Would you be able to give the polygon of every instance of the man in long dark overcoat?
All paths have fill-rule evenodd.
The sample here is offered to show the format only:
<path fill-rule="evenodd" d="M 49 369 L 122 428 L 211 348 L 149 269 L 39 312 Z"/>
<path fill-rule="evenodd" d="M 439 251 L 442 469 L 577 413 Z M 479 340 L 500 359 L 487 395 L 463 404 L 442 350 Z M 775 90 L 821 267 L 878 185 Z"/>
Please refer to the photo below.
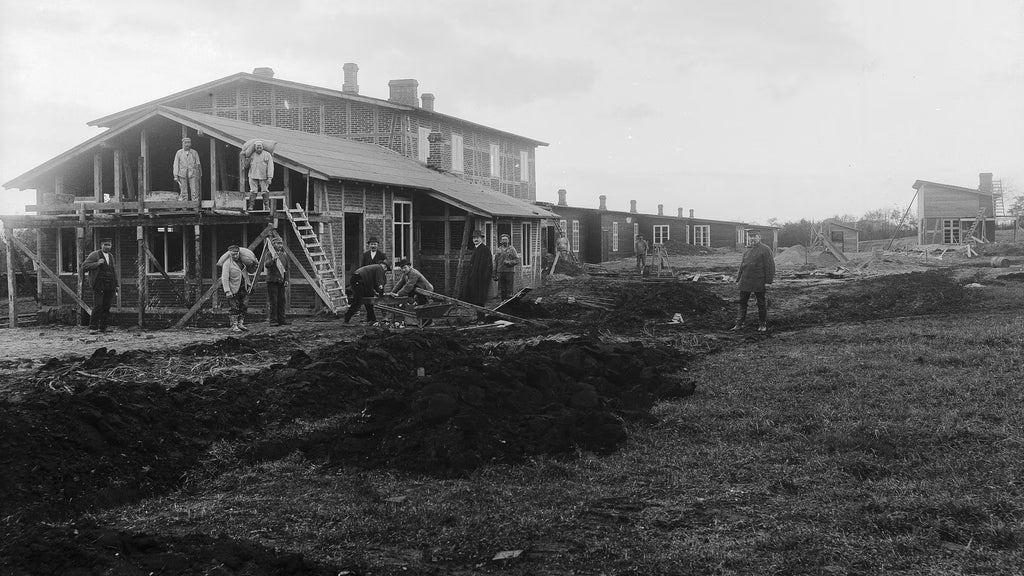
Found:
<path fill-rule="evenodd" d="M 487 302 L 493 275 L 493 268 L 492 255 L 489 248 L 483 241 L 483 233 L 477 229 L 472 235 L 474 250 L 470 261 L 468 273 L 461 294 L 461 300 L 479 306 L 484 306 Z M 477 322 L 483 322 L 485 317 L 483 312 L 477 311 Z"/>
<path fill-rule="evenodd" d="M 761 242 L 760 232 L 755 231 L 750 235 L 751 243 L 743 256 L 737 277 L 737 281 L 740 293 L 739 310 L 736 322 L 732 330 L 739 330 L 743 328 L 747 312 L 750 295 L 754 294 L 757 302 L 759 319 L 758 332 L 767 332 L 767 311 L 766 286 L 774 281 L 775 265 L 773 251 Z"/>

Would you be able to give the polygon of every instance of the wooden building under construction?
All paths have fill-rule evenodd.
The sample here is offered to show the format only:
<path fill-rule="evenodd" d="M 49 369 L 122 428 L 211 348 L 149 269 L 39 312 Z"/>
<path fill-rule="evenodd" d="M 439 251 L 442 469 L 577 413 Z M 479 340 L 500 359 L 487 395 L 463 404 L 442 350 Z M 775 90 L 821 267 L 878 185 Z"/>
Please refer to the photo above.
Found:
<path fill-rule="evenodd" d="M 259 255 L 270 234 L 285 237 L 292 281 L 286 296 L 291 314 L 337 308 L 344 304 L 339 287 L 355 267 L 369 237 L 378 237 L 383 251 L 396 259 L 409 258 L 443 294 L 457 295 L 463 264 L 468 262 L 471 229 L 486 230 L 491 244 L 499 233 L 509 233 L 524 259 L 517 278 L 519 287 L 540 283 L 541 229 L 557 216 L 545 209 L 376 144 L 324 134 L 265 125 L 155 103 L 116 118 L 106 131 L 5 184 L 5 188 L 36 189 L 37 204 L 27 207 L 28 214 L 1 216 L 5 241 L 32 258 L 38 271 L 37 289 L 45 306 L 90 308 L 91 291 L 81 283 L 80 264 L 103 238 L 112 238 L 121 284 L 112 313 L 135 313 L 142 325 L 145 313 L 158 313 L 184 324 L 197 314 L 217 310 L 220 292 L 217 261 L 231 243 L 250 247 Z M 274 142 L 275 174 L 271 184 L 272 205 L 245 213 L 240 149 L 252 138 Z M 173 157 L 187 135 L 203 161 L 202 194 L 198 201 L 181 201 L 171 172 Z M 38 228 L 37 245 L 28 247 L 13 237 L 13 229 Z M 435 159 L 449 142 L 438 132 L 429 141 Z M 249 304 L 257 309 L 264 304 L 265 292 L 256 288 Z M 16 318 L 11 297 L 11 323 Z"/>

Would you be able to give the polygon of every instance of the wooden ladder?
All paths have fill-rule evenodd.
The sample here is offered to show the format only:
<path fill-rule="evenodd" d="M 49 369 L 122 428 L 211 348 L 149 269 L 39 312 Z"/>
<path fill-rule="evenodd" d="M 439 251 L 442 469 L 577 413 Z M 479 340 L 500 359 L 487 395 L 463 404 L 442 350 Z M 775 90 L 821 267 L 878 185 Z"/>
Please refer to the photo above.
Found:
<path fill-rule="evenodd" d="M 984 206 L 977 211 L 977 213 L 974 222 L 966 235 L 961 235 L 960 242 L 962 244 L 969 244 L 977 230 L 987 210 Z"/>
<path fill-rule="evenodd" d="M 294 208 L 284 210 L 296 236 L 315 273 L 317 285 L 313 286 L 332 313 L 337 313 L 347 306 L 348 302 L 343 281 L 339 279 L 324 250 L 322 245 L 311 224 L 305 211 L 297 202 Z"/>

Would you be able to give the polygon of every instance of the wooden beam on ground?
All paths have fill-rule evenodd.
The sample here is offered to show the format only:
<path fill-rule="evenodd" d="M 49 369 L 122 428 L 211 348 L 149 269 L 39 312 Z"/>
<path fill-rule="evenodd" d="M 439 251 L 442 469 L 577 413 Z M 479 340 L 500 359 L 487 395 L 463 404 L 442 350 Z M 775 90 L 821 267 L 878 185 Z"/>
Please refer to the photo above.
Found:
<path fill-rule="evenodd" d="M 192 306 L 181 319 L 174 324 L 173 328 L 181 328 L 196 314 L 204 303 L 220 288 L 220 284 L 216 280 L 212 285 Z M 257 246 L 263 240 L 275 229 L 269 224 L 247 247 L 251 250 Z"/>
<path fill-rule="evenodd" d="M 58 287 L 70 295 L 79 305 L 83 310 L 90 314 L 92 313 L 91 307 L 84 302 L 80 296 L 79 296 L 60 280 L 59 276 L 43 263 L 41 259 L 30 249 L 23 243 L 15 237 L 11 235 L 10 242 L 24 253 L 35 263 L 38 268 L 53 279 L 57 283 Z"/>
<path fill-rule="evenodd" d="M 515 322 L 535 326 L 544 326 L 544 324 L 534 321 L 520 318 L 481 306 L 462 301 L 455 298 L 422 289 L 416 287 L 415 292 L 428 297 L 433 298 L 490 315 Z"/>

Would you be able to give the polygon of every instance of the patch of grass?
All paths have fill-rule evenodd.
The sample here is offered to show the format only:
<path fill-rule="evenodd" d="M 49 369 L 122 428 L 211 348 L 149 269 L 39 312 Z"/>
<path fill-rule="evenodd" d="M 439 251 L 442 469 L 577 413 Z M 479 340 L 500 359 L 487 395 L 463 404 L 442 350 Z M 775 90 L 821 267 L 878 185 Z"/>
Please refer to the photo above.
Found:
<path fill-rule="evenodd" d="M 233 445 L 211 450 L 208 473 L 186 491 L 97 515 L 99 523 L 154 533 L 224 532 L 342 566 L 357 566 L 377 574 L 681 574 L 1014 574 L 1024 562 L 1024 389 L 1019 385 L 1024 347 L 1020 316 L 960 315 L 810 329 L 720 350 L 691 366 L 685 376 L 699 382 L 696 396 L 655 407 L 656 424 L 631 423 L 628 446 L 605 458 L 583 452 L 567 458 L 538 458 L 521 465 L 484 467 L 469 478 L 442 480 L 418 475 L 351 469 L 308 460 L 298 452 L 277 461 L 253 464 Z M 519 558 L 492 562 L 495 552 L 523 549 Z"/>

